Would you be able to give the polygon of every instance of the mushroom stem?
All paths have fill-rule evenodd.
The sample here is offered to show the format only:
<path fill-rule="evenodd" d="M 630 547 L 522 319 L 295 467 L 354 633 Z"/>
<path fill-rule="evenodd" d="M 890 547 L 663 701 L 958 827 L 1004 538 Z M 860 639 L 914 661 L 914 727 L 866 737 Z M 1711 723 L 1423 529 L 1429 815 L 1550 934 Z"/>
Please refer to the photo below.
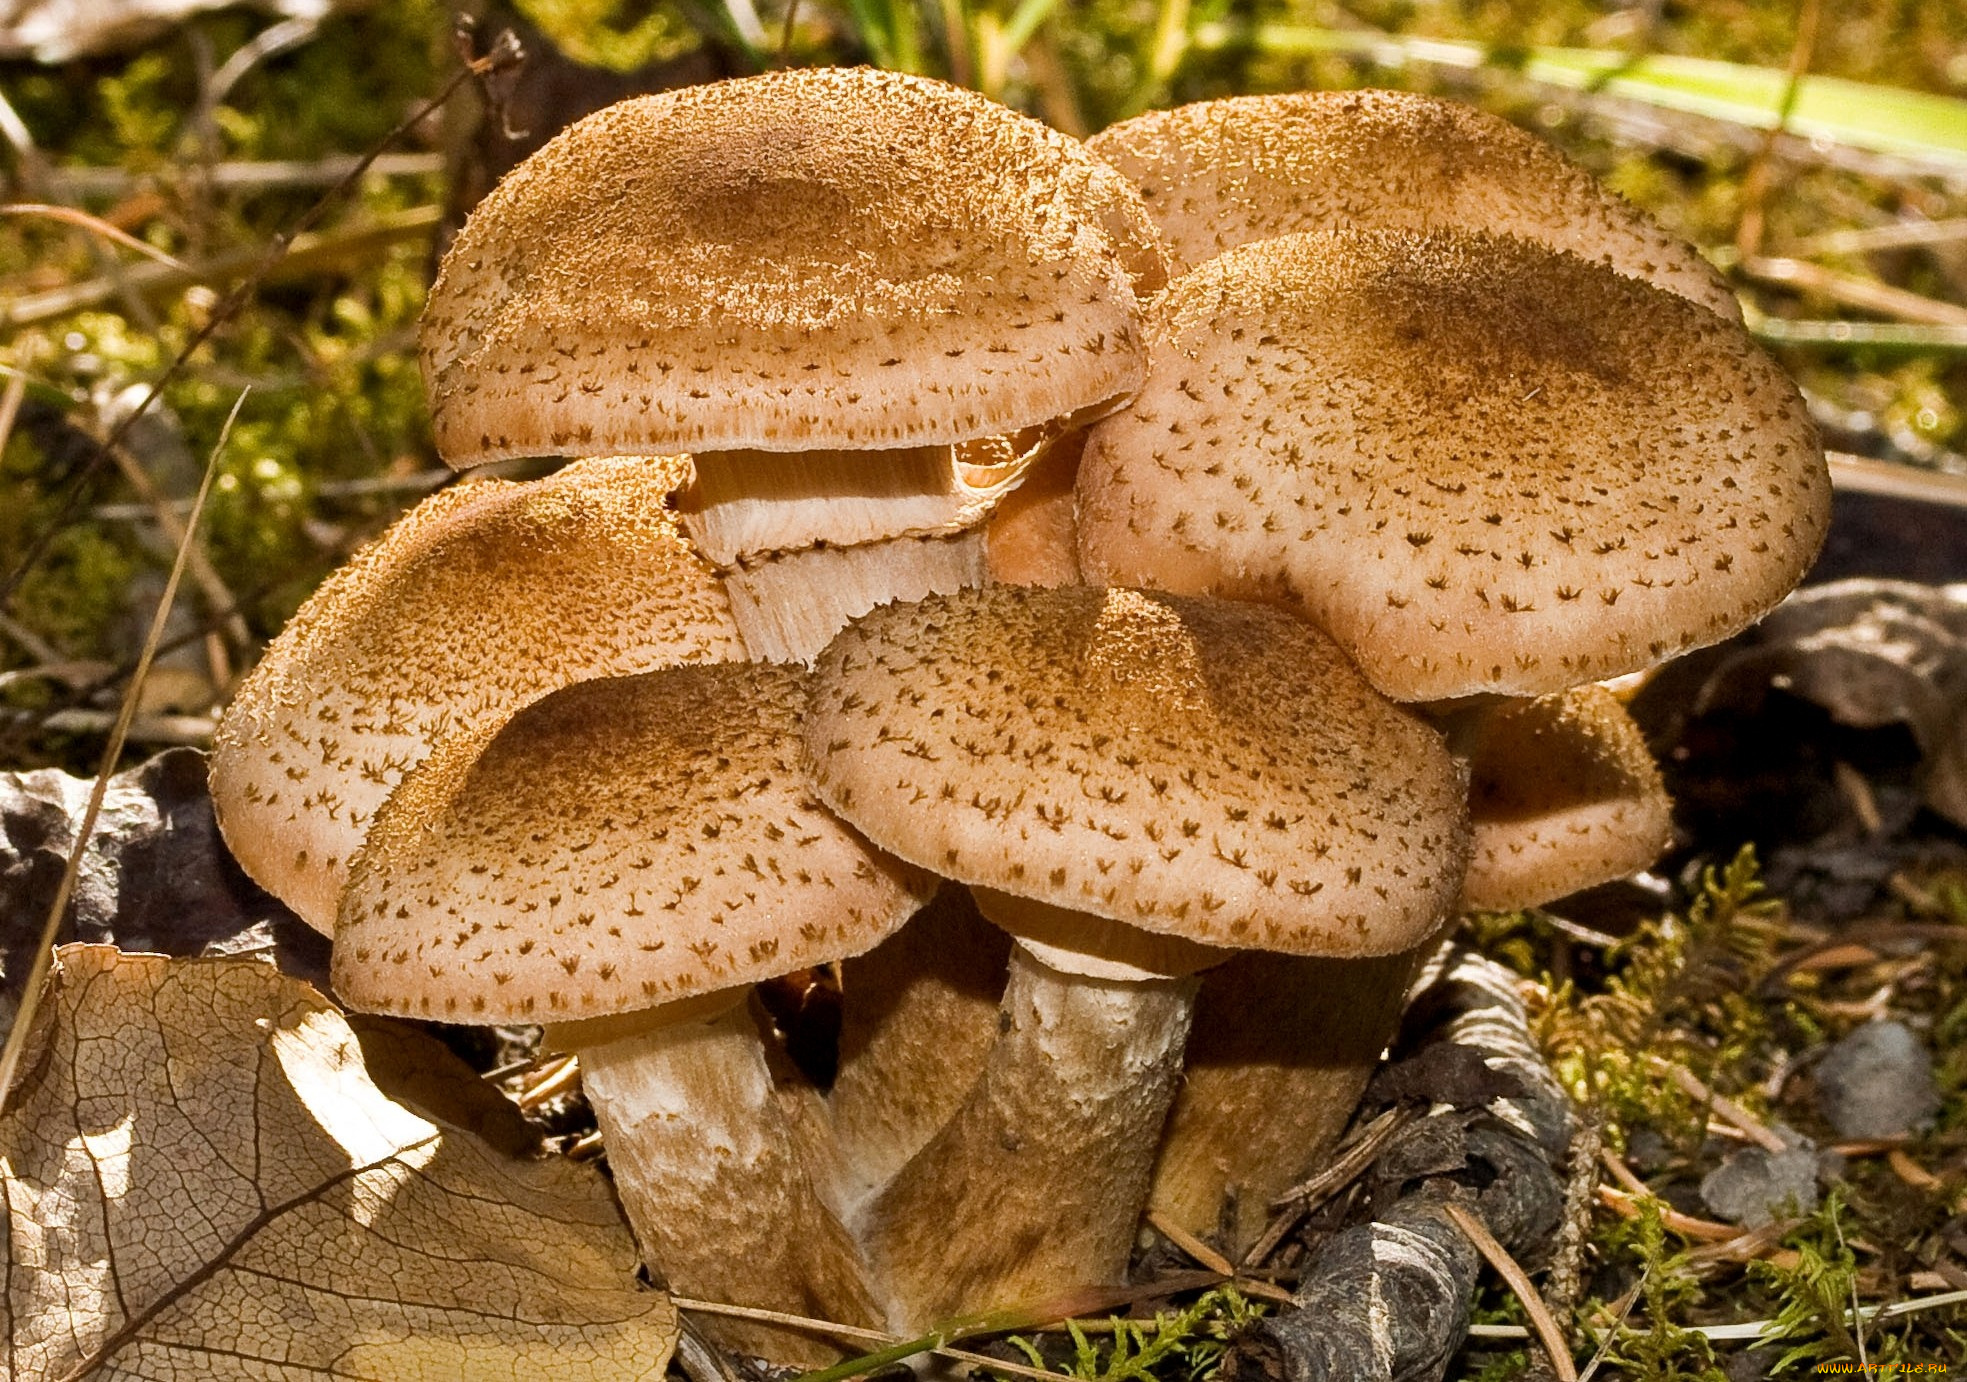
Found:
<path fill-rule="evenodd" d="M 797 1154 L 794 1137 L 777 1101 L 756 1025 L 745 1003 L 738 1002 L 706 1020 L 700 1014 L 581 1049 L 583 1086 L 598 1118 L 618 1194 L 648 1261 L 678 1293 L 863 1326 L 879 1324 L 857 1251 L 833 1214 L 823 1204 Z M 750 1322 L 718 1321 L 716 1328 L 728 1346 L 808 1369 L 838 1360 L 839 1350 L 807 1334 Z"/>
<path fill-rule="evenodd" d="M 945 537 L 902 537 L 842 547 L 813 547 L 769 555 L 756 564 L 735 566 L 723 573 L 732 613 L 751 659 L 766 662 L 809 662 L 849 621 L 890 600 L 910 601 L 984 584 L 987 572 L 981 530 L 972 530 Z"/>
<path fill-rule="evenodd" d="M 843 963 L 843 1002 L 838 1074 L 827 1099 L 842 1169 L 837 1206 L 848 1215 L 889 1180 L 956 1112 L 984 1064 L 997 1033 L 999 1004 L 1004 986 L 1009 939 L 980 915 L 967 889 L 948 882 L 933 901 L 883 944 Z"/>
<path fill-rule="evenodd" d="M 725 571 L 734 614 L 754 660 L 808 662 L 848 621 L 889 600 L 911 600 L 979 585 L 987 575 L 980 525 L 1000 498 L 1017 484 L 1033 454 L 1018 457 L 1007 440 L 984 439 L 974 443 L 872 450 L 822 450 L 782 453 L 751 451 L 709 452 L 695 456 L 695 481 L 682 495 L 683 524 L 699 551 Z"/>
<path fill-rule="evenodd" d="M 1145 1197 L 1155 1146 L 1174 1093 L 1198 981 L 1194 978 L 1094 979 L 1053 969 L 1020 944 L 1013 947 L 1000 1021 L 1003 1030 L 959 1111 L 864 1210 L 857 1227 L 888 1298 L 890 1327 L 909 1332 L 933 1321 L 1032 1301 L 1057 1292 L 1060 1283 L 1111 1284 L 1122 1278 Z"/>
<path fill-rule="evenodd" d="M 1154 1170 L 1150 1204 L 1159 1216 L 1199 1236 L 1218 1238 L 1234 1259 L 1263 1233 L 1274 1199 L 1321 1164 L 1343 1130 L 1401 1017 L 1408 988 L 1434 943 L 1372 959 L 1329 959 L 1246 952 L 1204 977 L 1182 1080 Z"/>

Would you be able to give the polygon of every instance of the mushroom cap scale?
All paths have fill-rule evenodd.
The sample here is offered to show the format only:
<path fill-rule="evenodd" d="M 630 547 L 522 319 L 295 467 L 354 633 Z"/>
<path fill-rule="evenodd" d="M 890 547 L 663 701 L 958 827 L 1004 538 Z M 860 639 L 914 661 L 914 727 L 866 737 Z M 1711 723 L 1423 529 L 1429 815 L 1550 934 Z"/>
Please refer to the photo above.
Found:
<path fill-rule="evenodd" d="M 742 659 L 745 655 L 722 586 L 706 563 L 690 551 L 663 502 L 688 477 L 688 462 L 678 458 L 580 461 L 539 482 L 469 481 L 426 499 L 325 582 L 289 622 L 239 689 L 217 728 L 211 767 L 213 800 L 228 843 L 248 874 L 323 932 L 331 929 L 350 859 L 389 790 L 441 740 L 483 724 L 496 724 L 525 703 L 571 681 L 690 662 Z"/>
<path fill-rule="evenodd" d="M 504 725 L 448 741 L 391 794 L 354 863 L 337 924 L 333 977 L 337 993 L 359 1009 L 473 1022 L 564 1021 L 635 1011 L 858 954 L 900 926 L 933 891 L 934 881 L 874 850 L 815 801 L 798 760 L 798 719 L 806 698 L 804 672 L 785 665 L 723 663 L 578 683 L 534 703 Z"/>
<path fill-rule="evenodd" d="M 1381 691 L 1399 700 L 1445 699 L 1482 692 L 1535 696 L 1637 669 L 1737 632 L 1782 598 L 1812 561 L 1828 526 L 1830 485 L 1820 446 L 1797 388 L 1739 327 L 1676 296 L 1543 245 L 1481 234 L 1343 231 L 1265 240 L 1228 252 L 1175 282 L 1159 301 L 1150 380 L 1127 408 L 1092 429 L 1078 478 L 1080 558 L 1089 579 L 1178 590 L 1288 598 L 1337 639 Z"/>
<path fill-rule="evenodd" d="M 1044 590 L 1000 586 L 876 610 L 841 633 L 820 657 L 804 735 L 822 796 L 882 847 L 949 878 L 1205 944 L 1315 954 L 1379 954 L 1401 949 L 1428 935 L 1453 903 L 1467 858 L 1464 779 L 1433 730 L 1378 697 L 1325 636 L 1284 612 L 1260 606 L 1080 587 Z"/>
<path fill-rule="evenodd" d="M 686 450 L 874 448 L 951 444 L 1048 422 L 1129 394 L 1145 369 L 1135 297 L 1164 280 L 1162 249 L 1137 192 L 1075 141 L 968 91 L 925 79 L 859 68 L 778 72 L 622 102 L 575 124 L 514 171 L 480 204 L 450 250 L 425 310 L 421 353 L 440 453 L 458 467 L 520 454 L 597 454 L 656 446 Z"/>
<path fill-rule="evenodd" d="M 1212 100 L 1141 115 L 1095 135 L 1087 146 L 1135 182 L 1171 251 L 1192 266 L 1250 241 L 1347 226 L 1420 232 L 1445 227 L 1508 233 L 1564 249 L 1688 298 L 1738 321 L 1740 304 L 1720 274 L 1695 250 L 1541 140 L 1492 114 L 1458 103 L 1405 91 L 1365 90 L 1286 93 Z"/>

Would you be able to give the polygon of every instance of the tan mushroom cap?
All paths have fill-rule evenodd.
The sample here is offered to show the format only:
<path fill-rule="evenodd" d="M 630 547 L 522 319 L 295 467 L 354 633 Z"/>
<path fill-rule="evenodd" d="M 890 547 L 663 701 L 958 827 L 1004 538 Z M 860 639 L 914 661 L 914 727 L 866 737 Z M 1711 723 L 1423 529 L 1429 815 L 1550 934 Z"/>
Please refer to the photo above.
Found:
<path fill-rule="evenodd" d="M 822 796 L 882 847 L 949 878 L 1204 944 L 1335 955 L 1389 953 L 1422 940 L 1453 904 L 1466 862 L 1464 779 L 1435 732 L 1376 695 L 1325 636 L 1269 607 L 1110 590 L 999 586 L 878 609 L 841 633 L 821 656 L 804 735 Z"/>
<path fill-rule="evenodd" d="M 1507 703 L 1484 711 L 1472 758 L 1470 797 L 1474 850 L 1462 897 L 1464 908 L 1502 910 L 1542 905 L 1583 889 L 1630 876 L 1656 863 L 1672 837 L 1671 803 L 1641 731 L 1610 691 L 1589 685 L 1555 696 Z"/>
<path fill-rule="evenodd" d="M 565 1021 L 636 1011 L 859 954 L 899 927 L 934 891 L 935 881 L 876 851 L 817 802 L 799 762 L 799 719 L 807 697 L 806 673 L 781 664 L 719 664 L 578 683 L 528 706 L 501 728 L 447 742 L 391 795 L 355 863 L 337 924 L 333 979 L 337 994 L 359 1009 L 478 1022 Z"/>
<path fill-rule="evenodd" d="M 1145 114 L 1095 135 L 1087 145 L 1136 183 L 1172 252 L 1192 266 L 1254 239 L 1345 227 L 1421 231 L 1449 227 L 1512 234 L 1564 249 L 1688 298 L 1738 321 L 1740 304 L 1718 272 L 1697 252 L 1546 143 L 1498 117 L 1462 104 L 1408 92 L 1367 90 L 1287 93 L 1214 100 Z"/>
<path fill-rule="evenodd" d="M 720 582 L 680 536 L 664 497 L 689 477 L 686 460 L 623 459 L 580 462 L 538 482 L 470 481 L 425 500 L 321 586 L 289 623 L 239 690 L 216 733 L 211 769 L 213 800 L 228 843 L 247 872 L 319 930 L 331 929 L 350 860 L 381 803 L 402 776 L 445 737 L 503 720 L 520 706 L 566 683 L 692 662 L 740 660 L 745 656 Z"/>
<path fill-rule="evenodd" d="M 424 314 L 421 351 L 439 450 L 455 466 L 522 454 L 604 454 L 648 447 L 689 451 L 855 449 L 951 444 L 1051 421 L 1131 393 L 1145 369 L 1135 295 L 1164 281 L 1163 250 L 1136 191 L 1075 141 L 975 94 L 943 83 L 865 68 L 786 71 L 622 102 L 573 125 L 509 175 L 478 207 L 449 252 Z"/>
<path fill-rule="evenodd" d="M 1782 598 L 1813 560 L 1829 524 L 1830 484 L 1820 445 L 1795 384 L 1738 327 L 1678 297 L 1566 254 L 1503 236 L 1350 231 L 1284 237 L 1237 248 L 1178 280 L 1161 298 L 1153 372 L 1129 408 L 1094 427 L 1080 468 L 1078 516 L 1081 565 L 1090 581 L 1287 598 L 1339 641 L 1381 691 L 1399 700 L 1441 700 L 1485 691 L 1530 697 L 1629 672 L 1739 631 Z"/>

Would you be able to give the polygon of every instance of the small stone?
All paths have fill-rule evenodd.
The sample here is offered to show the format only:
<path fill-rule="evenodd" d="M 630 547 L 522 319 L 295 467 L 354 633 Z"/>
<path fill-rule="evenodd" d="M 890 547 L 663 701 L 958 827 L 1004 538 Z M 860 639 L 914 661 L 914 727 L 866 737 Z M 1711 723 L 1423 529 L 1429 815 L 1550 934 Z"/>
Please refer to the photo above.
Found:
<path fill-rule="evenodd" d="M 1662 1135 L 1650 1127 L 1641 1127 L 1630 1134 L 1627 1150 L 1627 1161 L 1643 1175 L 1650 1175 L 1665 1169 L 1674 1158 L 1674 1150 Z"/>
<path fill-rule="evenodd" d="M 1809 1139 L 1785 1127 L 1775 1129 L 1787 1148 L 1779 1154 L 1758 1146 L 1738 1150 L 1702 1180 L 1700 1189 L 1703 1202 L 1716 1217 L 1751 1228 L 1814 1211 L 1818 1202 L 1818 1149 Z"/>
<path fill-rule="evenodd" d="M 1818 1065 L 1814 1076 L 1820 1112 L 1845 1140 L 1885 1139 L 1909 1134 L 1930 1121 L 1941 1107 L 1930 1058 L 1919 1038 L 1907 1025 L 1896 1021 L 1877 1021 L 1865 1024 L 1830 1048 Z"/>

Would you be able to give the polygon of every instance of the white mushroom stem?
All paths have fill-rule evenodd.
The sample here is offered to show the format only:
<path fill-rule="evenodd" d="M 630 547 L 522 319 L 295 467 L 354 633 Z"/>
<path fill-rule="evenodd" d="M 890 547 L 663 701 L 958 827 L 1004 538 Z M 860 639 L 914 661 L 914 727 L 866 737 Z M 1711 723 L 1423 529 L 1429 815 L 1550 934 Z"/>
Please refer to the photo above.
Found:
<path fill-rule="evenodd" d="M 867 1206 L 855 1224 L 887 1299 L 890 1327 L 910 1332 L 941 1320 L 1004 1307 L 1039 1304 L 1062 1287 L 1116 1283 L 1122 1278 L 1146 1194 L 1155 1148 L 1176 1087 L 1198 982 L 1191 972 L 1222 953 L 1179 941 L 1186 962 L 1161 963 L 1157 974 L 1131 963 L 1147 954 L 1089 956 L 1022 939 L 1013 948 L 997 1039 L 961 1107 L 943 1128 Z M 980 906 L 1001 923 L 1004 898 L 979 890 Z M 1052 962 L 1105 970 L 1107 978 L 1069 972 Z"/>
<path fill-rule="evenodd" d="M 910 601 L 983 584 L 987 571 L 982 533 L 976 529 L 944 537 L 905 537 L 844 547 L 811 547 L 761 558 L 757 564 L 733 567 L 723 574 L 732 613 L 752 660 L 771 662 L 809 662 L 850 621 L 891 600 Z"/>
<path fill-rule="evenodd" d="M 681 1294 L 864 1326 L 879 1324 L 855 1246 L 815 1191 L 777 1100 L 756 1024 L 741 995 L 724 994 L 722 1009 L 706 1013 L 701 1003 L 668 1021 L 580 1049 L 583 1085 L 599 1122 L 617 1191 L 646 1258 L 669 1286 Z M 718 1321 L 715 1327 L 725 1344 L 785 1364 L 816 1368 L 839 1358 L 839 1349 L 806 1333 L 741 1321 Z"/>
<path fill-rule="evenodd" d="M 1405 953 L 1370 959 L 1325 959 L 1247 952 L 1208 974 L 1203 981 L 1187 1052 L 1185 1071 L 1154 1170 L 1150 1204 L 1160 1218 L 1220 1244 L 1237 1258 L 1259 1239 L 1272 1213 L 1272 1201 L 1319 1167 L 1348 1121 L 1385 1047 L 1398 1027 L 1409 987 L 1432 943 Z"/>
<path fill-rule="evenodd" d="M 967 889 L 951 882 L 901 930 L 868 953 L 843 962 L 839 1071 L 828 1097 L 842 1175 L 837 1190 L 842 1214 L 849 1214 L 889 1180 L 954 1115 L 983 1066 L 996 1036 L 1009 939 L 980 915 Z"/>
<path fill-rule="evenodd" d="M 710 452 L 695 456 L 695 482 L 681 495 L 682 522 L 699 551 L 725 571 L 735 617 L 754 660 L 807 662 L 850 620 L 889 600 L 911 600 L 981 584 L 987 574 L 980 524 L 1003 495 L 1016 485 L 1037 449 L 1020 457 L 1004 439 L 986 439 L 975 443 L 876 450 L 754 451 Z"/>

